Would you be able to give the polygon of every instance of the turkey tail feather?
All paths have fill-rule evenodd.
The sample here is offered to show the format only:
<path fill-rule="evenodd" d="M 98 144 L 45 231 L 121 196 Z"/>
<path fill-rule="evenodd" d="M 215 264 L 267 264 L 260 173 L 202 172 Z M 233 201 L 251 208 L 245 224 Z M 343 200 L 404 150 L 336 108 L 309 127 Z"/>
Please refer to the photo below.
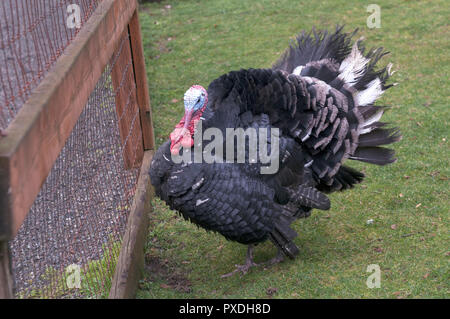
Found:
<path fill-rule="evenodd" d="M 384 145 L 390 144 L 398 141 L 402 138 L 397 128 L 385 129 L 377 128 L 366 134 L 360 135 L 358 143 L 358 147 L 366 147 Z"/>
<path fill-rule="evenodd" d="M 333 34 L 323 31 L 307 33 L 303 32 L 296 38 L 297 42 L 291 44 L 279 61 L 272 67 L 294 74 L 306 86 L 305 115 L 296 122 L 308 120 L 306 124 L 298 125 L 303 130 L 298 139 L 310 153 L 313 161 L 311 168 L 320 188 L 328 191 L 345 189 L 362 180 L 358 175 L 348 181 L 348 168 L 341 168 L 346 158 L 379 165 L 384 165 L 395 161 L 393 150 L 378 147 L 399 141 L 402 137 L 396 128 L 386 129 L 380 120 L 388 107 L 373 105 L 377 100 L 390 86 L 385 83 L 393 73 L 391 63 L 380 69 L 376 69 L 377 62 L 388 53 L 382 48 L 366 50 L 361 37 L 351 45 L 351 40 L 357 30 L 344 34 L 342 26 L 338 26 Z M 291 131 L 295 132 L 296 127 Z M 354 175 L 353 170 L 350 175 Z"/>
<path fill-rule="evenodd" d="M 272 68 L 282 70 L 292 74 L 296 67 L 303 65 L 303 66 L 312 61 L 316 61 L 328 58 L 336 59 L 336 62 L 341 63 L 350 51 L 349 44 L 353 35 L 358 31 L 356 30 L 351 33 L 342 33 L 343 26 L 337 26 L 335 32 L 330 34 L 326 31 L 317 31 L 313 29 L 313 31 L 308 33 L 304 32 L 304 31 L 296 37 L 296 41 L 293 41 L 290 46 L 280 59 L 274 64 Z"/>
<path fill-rule="evenodd" d="M 279 248 L 285 255 L 292 259 L 300 252 L 298 248 L 292 240 L 299 235 L 289 226 L 295 218 L 285 209 L 284 213 L 287 213 L 291 216 L 284 216 L 282 213 L 279 217 L 278 221 L 275 222 L 274 227 L 272 231 L 269 236 L 269 238 L 275 246 Z"/>
<path fill-rule="evenodd" d="M 358 147 L 355 152 L 350 158 L 351 159 L 365 162 L 378 165 L 384 165 L 394 163 L 397 159 L 394 157 L 395 153 L 393 150 L 385 148 L 377 147 Z"/>

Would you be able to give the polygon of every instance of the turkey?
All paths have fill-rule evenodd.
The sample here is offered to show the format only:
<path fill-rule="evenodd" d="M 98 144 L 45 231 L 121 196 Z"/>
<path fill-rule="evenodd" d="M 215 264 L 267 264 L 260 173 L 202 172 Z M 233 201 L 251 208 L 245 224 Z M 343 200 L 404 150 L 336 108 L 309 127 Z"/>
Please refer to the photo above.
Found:
<path fill-rule="evenodd" d="M 244 273 L 257 264 L 253 260 L 253 248 L 257 244 L 269 239 L 279 250 L 273 259 L 261 264 L 270 265 L 296 256 L 299 250 L 293 240 L 298 234 L 290 227 L 296 219 L 309 216 L 313 208 L 324 210 L 331 208 L 327 193 L 349 189 L 363 180 L 363 173 L 343 164 L 348 160 L 356 160 L 379 165 L 383 165 L 395 162 L 394 151 L 383 146 L 400 140 L 399 130 L 380 121 L 386 106 L 375 105 L 375 101 L 392 85 L 386 83 L 391 74 L 391 64 L 379 69 L 375 65 L 387 53 L 381 48 L 366 51 L 361 40 L 351 43 L 356 31 L 345 33 L 339 25 L 334 32 L 320 31 L 302 32 L 271 69 L 244 69 L 223 75 L 211 82 L 207 90 L 197 84 L 189 88 L 184 95 L 185 114 L 165 143 L 156 152 L 150 168 L 151 181 L 157 195 L 186 219 L 207 230 L 220 233 L 227 239 L 248 245 L 246 261 L 224 277 L 240 272 Z"/>

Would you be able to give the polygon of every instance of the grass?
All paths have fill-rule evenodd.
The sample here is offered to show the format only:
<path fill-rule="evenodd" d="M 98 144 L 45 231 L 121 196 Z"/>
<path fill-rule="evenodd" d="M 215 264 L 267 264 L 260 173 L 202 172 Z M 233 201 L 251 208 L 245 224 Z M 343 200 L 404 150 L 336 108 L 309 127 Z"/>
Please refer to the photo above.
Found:
<path fill-rule="evenodd" d="M 80 282 L 79 280 L 80 287 L 69 287 L 67 281 L 75 283 L 72 278 L 77 275 L 77 270 L 68 266 L 62 271 L 49 266 L 41 278 L 49 283 L 41 288 L 29 290 L 19 291 L 16 298 L 23 299 L 46 299 L 50 298 L 54 299 L 82 297 L 80 298 L 91 299 L 108 298 L 111 287 L 111 283 L 114 273 L 115 267 L 120 252 L 121 242 L 110 238 L 108 242 L 102 245 L 103 255 L 100 259 L 95 260 L 91 260 L 79 268 Z"/>
<path fill-rule="evenodd" d="M 365 182 L 352 191 L 331 194 L 332 208 L 328 211 L 314 211 L 311 217 L 297 222 L 295 228 L 299 234 L 296 243 L 301 249 L 299 256 L 268 269 L 253 268 L 246 276 L 221 279 L 220 275 L 233 270 L 235 264 L 244 262 L 246 246 L 224 240 L 220 235 L 207 232 L 185 221 L 158 199 L 154 200 L 146 251 L 147 271 L 140 283 L 138 298 L 449 298 L 449 180 L 449 73 L 449 7 L 447 1 L 394 1 L 380 0 L 376 2 L 381 8 L 381 28 L 369 29 L 366 24 L 368 2 L 330 1 L 244 1 L 240 0 L 216 1 L 175 0 L 143 5 L 140 12 L 157 144 L 164 142 L 183 114 L 182 97 L 186 89 L 196 83 L 207 87 L 210 81 L 231 70 L 253 67 L 270 67 L 284 50 L 291 38 L 303 29 L 310 30 L 312 26 L 331 29 L 338 23 L 345 23 L 347 32 L 358 27 L 368 46 L 383 46 L 392 53 L 382 61 L 394 63 L 394 81 L 401 84 L 385 93 L 380 104 L 393 105 L 384 118 L 400 127 L 404 137 L 395 147 L 399 161 L 385 168 L 350 162 L 367 174 Z M 378 264 L 381 270 L 381 288 L 369 289 L 366 284 L 369 264 Z M 256 248 L 256 261 L 270 258 L 276 251 L 269 242 Z"/>

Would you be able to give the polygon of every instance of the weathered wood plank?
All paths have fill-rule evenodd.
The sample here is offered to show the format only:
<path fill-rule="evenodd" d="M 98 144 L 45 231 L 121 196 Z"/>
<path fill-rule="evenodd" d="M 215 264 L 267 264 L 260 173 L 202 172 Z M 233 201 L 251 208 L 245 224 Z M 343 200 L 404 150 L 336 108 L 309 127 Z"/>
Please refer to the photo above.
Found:
<path fill-rule="evenodd" d="M 8 245 L 6 241 L 0 241 L 0 299 L 10 299 L 14 298 L 13 289 L 13 279 L 11 271 L 11 266 Z"/>
<path fill-rule="evenodd" d="M 9 239 L 8 235 L 11 231 L 11 225 L 12 215 L 9 210 L 3 210 L 11 206 L 10 199 L 11 201 L 11 196 L 8 196 L 9 192 L 10 185 L 9 180 L 10 180 L 9 175 L 9 170 L 7 169 L 8 165 L 8 159 L 0 158 L 0 241 L 6 241 Z"/>
<path fill-rule="evenodd" d="M 111 299 L 134 298 L 144 263 L 144 249 L 149 221 L 149 215 L 151 211 L 151 199 L 153 196 L 153 188 L 150 182 L 149 170 L 153 156 L 154 151 L 150 150 L 145 152 L 141 168 L 135 195 L 128 221 L 126 231 L 122 242 L 122 246 L 116 267 L 109 296 Z"/>
<path fill-rule="evenodd" d="M 138 11 L 136 11 L 131 20 L 129 25 L 130 39 L 133 57 L 134 71 L 136 80 L 138 104 L 141 111 L 141 125 L 143 133 L 144 148 L 147 150 L 155 148 L 155 141 L 153 128 L 151 108 L 146 71 L 145 58 L 142 43 L 142 37 L 140 27 Z"/>
<path fill-rule="evenodd" d="M 41 187 L 72 130 L 98 80 L 116 48 L 123 31 L 127 26 L 137 7 L 136 1 L 122 0 L 103 0 L 87 23 L 83 27 L 77 37 L 69 46 L 31 96 L 5 131 L 6 136 L 0 138 L 0 177 L 10 179 L 6 181 L 0 181 L 1 198 L 0 217 L 1 231 L 6 223 L 10 225 L 0 236 L 3 240 L 14 237 L 33 203 Z"/>
<path fill-rule="evenodd" d="M 121 47 L 119 55 L 112 68 L 111 76 L 115 95 L 116 109 L 119 131 L 123 150 L 122 154 L 126 169 L 140 167 L 144 151 L 140 115 L 140 111 L 137 102 L 135 76 L 134 72 L 130 41 L 128 28 L 125 29 L 121 40 L 126 42 Z"/>

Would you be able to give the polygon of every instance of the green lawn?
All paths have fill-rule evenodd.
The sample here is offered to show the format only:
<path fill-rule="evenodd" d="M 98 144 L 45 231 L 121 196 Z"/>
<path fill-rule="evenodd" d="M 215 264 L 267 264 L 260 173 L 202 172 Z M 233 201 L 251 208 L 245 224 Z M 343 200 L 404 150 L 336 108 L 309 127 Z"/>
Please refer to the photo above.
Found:
<path fill-rule="evenodd" d="M 178 0 L 143 5 L 140 10 L 157 145 L 164 142 L 183 114 L 183 93 L 193 84 L 208 85 L 212 80 L 226 72 L 242 68 L 270 67 L 288 45 L 288 41 L 302 29 L 310 30 L 312 26 L 331 29 L 338 23 L 344 23 L 346 32 L 358 27 L 367 47 L 382 46 L 392 53 L 382 61 L 393 62 L 396 72 L 392 79 L 400 84 L 386 92 L 379 104 L 393 105 L 384 118 L 400 127 L 403 134 L 402 141 L 394 145 L 399 159 L 397 163 L 386 167 L 349 163 L 367 173 L 367 179 L 353 190 L 331 195 L 332 207 L 329 211 L 314 211 L 310 218 L 298 221 L 295 227 L 299 235 L 295 243 L 302 249 L 296 260 L 288 260 L 269 269 L 253 268 L 246 276 L 221 279 L 221 275 L 234 269 L 234 264 L 244 262 L 246 246 L 227 241 L 218 234 L 209 233 L 185 221 L 159 200 L 154 200 L 146 251 L 146 273 L 138 292 L 138 298 L 315 298 L 449 298 L 449 175 L 449 120 L 450 28 L 448 22 L 450 7 L 447 0 L 419 1 L 375 1 L 381 8 L 381 28 L 369 29 L 366 24 L 368 1 L 294 1 L 290 0 L 254 1 L 232 0 L 226 1 L 210 0 L 206 1 Z M 366 284 L 369 264 L 378 264 L 381 270 L 381 288 L 369 289 Z M 269 242 L 256 247 L 256 261 L 269 259 L 276 251 Z"/>

